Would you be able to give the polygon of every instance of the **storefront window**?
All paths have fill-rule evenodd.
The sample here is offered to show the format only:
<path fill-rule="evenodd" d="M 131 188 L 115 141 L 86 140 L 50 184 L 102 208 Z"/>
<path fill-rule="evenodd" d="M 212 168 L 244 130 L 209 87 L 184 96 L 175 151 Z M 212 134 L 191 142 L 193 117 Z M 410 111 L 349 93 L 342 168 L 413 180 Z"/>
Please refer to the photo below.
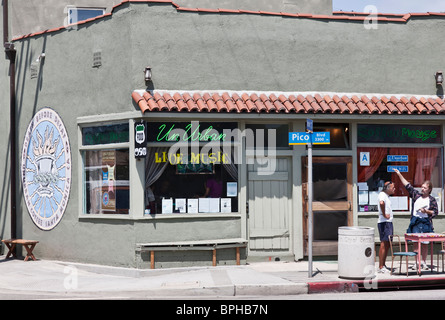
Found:
<path fill-rule="evenodd" d="M 411 211 L 411 204 L 407 192 L 400 180 L 394 172 L 392 168 L 397 168 L 410 183 L 416 188 L 420 188 L 425 180 L 430 180 L 433 185 L 432 195 L 436 197 L 440 212 L 442 203 L 442 148 L 410 148 L 388 147 L 357 147 L 358 165 L 358 198 L 359 212 L 378 211 L 377 204 L 377 197 L 385 181 L 390 181 L 394 182 L 396 190 L 391 202 L 394 211 Z"/>
<path fill-rule="evenodd" d="M 289 126 L 286 124 L 246 124 L 246 147 L 249 149 L 267 148 L 284 149 L 289 149 L 288 137 L 289 131 Z"/>
<path fill-rule="evenodd" d="M 207 152 L 202 149 L 197 152 L 188 148 L 187 153 L 171 153 L 169 147 L 150 147 L 146 160 L 146 197 L 145 201 L 146 207 L 150 214 L 192 213 L 229 213 L 238 211 L 238 167 L 232 160 L 232 156 L 219 149 L 215 149 Z"/>
<path fill-rule="evenodd" d="M 332 124 L 314 123 L 314 132 L 330 132 L 330 144 L 314 144 L 313 147 L 315 149 L 350 149 L 349 128 L 349 124 Z"/>
<path fill-rule="evenodd" d="M 82 145 L 92 145 L 107 144 L 129 142 L 129 126 L 127 122 L 123 124 L 113 124 L 104 126 L 100 126 L 86 127 L 82 128 Z"/>
<path fill-rule="evenodd" d="M 111 149 L 109 150 L 85 151 L 85 213 L 92 214 L 97 214 L 101 213 L 108 214 L 129 214 L 129 153 L 128 149 Z"/>
<path fill-rule="evenodd" d="M 357 128 L 357 139 L 359 143 L 417 143 L 426 144 L 441 143 L 441 125 L 405 125 L 393 124 L 389 125 L 379 124 L 359 124 Z"/>
<path fill-rule="evenodd" d="M 174 214 L 229 213 L 238 211 L 238 162 L 239 154 L 235 153 L 240 143 L 240 133 L 236 122 L 208 122 L 193 121 L 189 122 L 147 122 L 147 137 L 148 143 L 145 172 L 145 213 L 156 214 Z"/>
<path fill-rule="evenodd" d="M 121 123 L 107 125 L 86 127 L 82 128 L 82 144 L 81 149 L 83 160 L 83 214 L 129 214 L 130 203 L 129 198 L 130 183 L 129 178 L 129 123 Z"/>

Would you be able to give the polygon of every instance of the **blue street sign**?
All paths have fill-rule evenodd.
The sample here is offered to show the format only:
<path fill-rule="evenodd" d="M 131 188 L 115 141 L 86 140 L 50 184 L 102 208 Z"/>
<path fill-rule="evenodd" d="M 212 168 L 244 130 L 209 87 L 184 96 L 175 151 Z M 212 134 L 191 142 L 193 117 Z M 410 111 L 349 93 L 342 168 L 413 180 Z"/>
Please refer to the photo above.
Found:
<path fill-rule="evenodd" d="M 312 133 L 300 132 L 290 132 L 289 135 L 289 145 L 303 145 L 308 144 L 312 141 L 312 144 L 330 144 L 330 132 L 316 132 Z"/>
<path fill-rule="evenodd" d="M 387 162 L 408 162 L 408 155 L 387 155 Z"/>
<path fill-rule="evenodd" d="M 313 120 L 311 119 L 307 119 L 306 122 L 306 131 L 309 132 L 313 132 Z"/>
<path fill-rule="evenodd" d="M 292 145 L 302 145 L 310 143 L 310 133 L 302 132 L 290 132 L 289 135 L 289 144 Z"/>
<path fill-rule="evenodd" d="M 394 169 L 398 169 L 401 172 L 408 172 L 408 166 L 400 166 L 394 165 L 396 166 L 387 166 L 387 172 L 394 172 Z"/>
<path fill-rule="evenodd" d="M 330 144 L 330 132 L 314 132 L 312 135 L 312 143 L 315 144 Z"/>

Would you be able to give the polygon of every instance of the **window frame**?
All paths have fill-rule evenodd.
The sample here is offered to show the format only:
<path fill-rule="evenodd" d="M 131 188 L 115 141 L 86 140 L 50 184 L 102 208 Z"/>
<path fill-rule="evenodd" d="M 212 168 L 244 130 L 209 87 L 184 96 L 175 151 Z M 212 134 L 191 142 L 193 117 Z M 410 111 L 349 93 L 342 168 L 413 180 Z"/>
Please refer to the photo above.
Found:
<path fill-rule="evenodd" d="M 106 8 L 100 7 L 84 7 L 68 6 L 67 9 L 67 15 L 68 23 L 71 24 L 75 24 L 86 20 L 104 15 L 106 11 Z M 97 15 L 96 16 L 80 20 L 76 18 L 76 21 L 72 20 L 74 17 L 78 17 L 78 14 L 79 10 L 87 12 L 88 11 L 102 11 L 102 13 Z M 74 11 L 76 11 L 76 14 L 73 14 Z"/>
<path fill-rule="evenodd" d="M 358 181 L 358 170 L 360 163 L 359 164 L 360 158 L 359 160 L 358 152 L 359 148 L 367 147 L 378 148 L 402 148 L 400 149 L 409 148 L 415 149 L 426 148 L 434 148 L 438 149 L 441 157 L 441 161 L 438 165 L 442 173 L 440 186 L 442 197 L 440 205 L 439 203 L 440 212 L 444 212 L 445 208 L 444 190 L 445 178 L 445 164 L 444 147 L 442 144 L 434 143 L 425 145 L 413 143 L 398 144 L 394 143 L 371 143 L 369 142 L 365 143 L 357 143 L 356 148 L 357 157 L 356 166 L 356 170 L 357 178 L 356 183 L 358 184 L 361 181 Z M 357 196 L 357 204 L 355 207 L 355 209 L 359 215 L 378 214 L 378 211 L 359 211 L 359 190 L 357 185 L 356 198 Z M 394 210 L 393 213 L 396 214 L 403 214 L 401 215 L 411 214 L 411 200 L 409 197 L 409 207 L 408 211 L 402 211 Z"/>
<path fill-rule="evenodd" d="M 220 212 L 216 213 L 207 213 L 203 212 L 193 213 L 169 214 L 160 214 L 152 215 L 148 214 L 144 215 L 145 218 L 158 219 L 182 218 L 229 217 L 231 216 L 239 217 L 241 212 L 240 205 L 240 193 L 241 187 L 240 183 L 241 179 L 241 164 L 238 164 L 237 194 L 236 198 L 238 210 L 227 213 Z M 220 146 L 219 142 L 195 141 L 178 141 L 174 142 L 168 141 L 161 141 L 157 142 L 153 141 L 147 141 L 147 150 L 151 148 L 162 147 L 182 146 L 189 148 L 193 146 L 200 149 L 205 146 Z M 241 139 L 228 142 L 226 142 L 228 147 L 229 145 L 232 153 L 238 153 L 239 157 L 242 149 L 242 138 Z M 205 123 L 211 123 L 206 119 L 200 119 L 196 120 L 186 119 L 183 119 L 175 121 L 168 120 L 162 121 L 169 125 L 176 123 L 189 123 L 193 121 L 198 121 L 200 124 Z M 231 124 L 235 123 L 237 127 L 232 129 L 239 129 L 240 125 L 238 121 L 218 119 L 217 123 L 222 124 L 227 123 Z M 149 127 L 151 123 L 158 123 L 159 119 L 151 120 L 146 120 Z M 223 198 L 231 198 L 225 196 Z M 145 182 L 144 187 L 145 189 Z"/>
<path fill-rule="evenodd" d="M 79 146 L 78 150 L 79 154 L 79 197 L 79 217 L 84 218 L 84 217 L 93 218 L 93 217 L 126 219 L 130 218 L 132 213 L 131 202 L 131 196 L 129 202 L 128 214 L 108 213 L 99 213 L 91 214 L 86 212 L 86 195 L 85 180 L 86 176 L 85 172 L 86 156 L 86 151 L 95 151 L 112 150 L 127 149 L 129 153 L 129 191 L 131 194 L 131 156 L 134 148 L 131 143 L 131 128 L 132 122 L 127 119 L 120 120 L 82 123 L 78 123 L 78 136 Z M 100 144 L 86 145 L 83 144 L 83 134 L 82 129 L 88 127 L 98 127 L 112 125 L 116 125 L 118 124 L 128 124 L 129 138 L 127 142 L 120 142 Z"/>
<path fill-rule="evenodd" d="M 238 211 L 230 213 L 208 213 L 188 214 L 144 215 L 144 209 L 145 201 L 139 201 L 139 199 L 145 199 L 145 183 L 139 183 L 141 175 L 145 170 L 144 161 L 137 159 L 133 156 L 135 140 L 132 131 L 135 122 L 141 119 L 140 112 L 132 112 L 101 115 L 90 115 L 77 118 L 77 142 L 78 140 L 77 156 L 78 162 L 77 167 L 78 171 L 77 175 L 78 179 L 78 219 L 86 221 L 98 219 L 102 221 L 107 220 L 133 220 L 131 221 L 143 220 L 186 219 L 184 220 L 226 218 L 241 218 L 240 200 L 241 190 L 240 182 L 238 182 Z M 85 160 L 83 154 L 84 150 L 96 150 L 96 148 L 108 149 L 113 148 L 121 149 L 129 147 L 130 192 L 130 203 L 129 214 L 88 214 L 84 213 L 84 189 L 83 185 L 84 177 L 84 166 Z M 88 127 L 127 123 L 129 123 L 129 142 L 122 143 L 95 145 L 82 145 L 82 128 Z M 172 146 L 174 142 L 160 142 L 156 143 L 148 142 L 146 147 L 155 146 Z M 242 144 L 240 141 L 235 142 L 231 141 L 231 148 L 241 148 Z M 232 119 L 220 120 L 218 122 L 236 122 L 239 129 L 240 122 Z M 148 123 L 155 121 L 160 121 L 160 118 L 154 119 L 143 118 Z M 240 168 L 238 174 L 238 181 L 242 180 Z M 194 121 L 187 118 L 180 121 Z M 201 121 L 206 122 L 204 119 L 198 119 Z"/>

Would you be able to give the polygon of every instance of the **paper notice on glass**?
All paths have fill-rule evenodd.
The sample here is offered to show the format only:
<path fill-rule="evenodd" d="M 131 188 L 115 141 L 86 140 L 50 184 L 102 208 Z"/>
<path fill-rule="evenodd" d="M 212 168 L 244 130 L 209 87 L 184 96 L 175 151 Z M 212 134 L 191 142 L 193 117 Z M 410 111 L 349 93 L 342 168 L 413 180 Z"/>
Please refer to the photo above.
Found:
<path fill-rule="evenodd" d="M 199 198 L 199 204 L 198 211 L 201 212 L 209 212 L 210 208 L 210 198 Z"/>
<path fill-rule="evenodd" d="M 229 198 L 221 198 L 221 212 L 224 213 L 230 213 L 231 211 L 231 199 Z"/>
<path fill-rule="evenodd" d="M 359 205 L 368 205 L 369 201 L 368 195 L 368 191 L 360 191 L 358 192 L 359 198 Z"/>
<path fill-rule="evenodd" d="M 399 197 L 399 210 L 407 211 L 408 209 L 408 197 L 406 196 L 401 196 L 403 197 Z"/>
<path fill-rule="evenodd" d="M 407 211 L 408 209 L 408 197 L 406 196 L 392 196 L 394 197 L 390 197 L 391 205 L 393 211 Z"/>
<path fill-rule="evenodd" d="M 187 212 L 190 213 L 198 213 L 198 199 L 188 199 L 187 202 Z"/>
<path fill-rule="evenodd" d="M 180 198 L 175 200 L 175 211 L 181 213 L 185 213 L 186 211 L 186 199 L 184 198 L 185 199 Z"/>
<path fill-rule="evenodd" d="M 227 197 L 236 197 L 238 192 L 237 187 L 237 182 L 227 182 Z"/>
<path fill-rule="evenodd" d="M 370 191 L 369 194 L 369 205 L 378 205 L 378 198 L 379 192 L 377 191 Z"/>
<path fill-rule="evenodd" d="M 220 198 L 209 198 L 209 211 L 207 212 L 216 213 L 220 212 Z"/>
<path fill-rule="evenodd" d="M 368 190 L 368 184 L 365 182 L 359 182 L 357 183 L 358 189 L 358 190 L 363 191 Z"/>
<path fill-rule="evenodd" d="M 173 199 L 167 199 L 163 198 L 162 201 L 162 213 L 164 214 L 168 214 L 173 212 Z"/>

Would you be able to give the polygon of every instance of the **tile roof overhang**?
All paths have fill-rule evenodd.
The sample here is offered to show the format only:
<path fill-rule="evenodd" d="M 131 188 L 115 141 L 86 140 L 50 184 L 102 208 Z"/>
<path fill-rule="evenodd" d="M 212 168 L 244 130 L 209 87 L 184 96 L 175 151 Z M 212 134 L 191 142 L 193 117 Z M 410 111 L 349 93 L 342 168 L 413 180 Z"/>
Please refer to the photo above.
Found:
<path fill-rule="evenodd" d="M 445 100 L 437 96 L 374 95 L 357 94 L 309 93 L 232 91 L 176 91 L 156 90 L 152 91 L 136 90 L 132 94 L 133 99 L 143 113 L 152 112 L 166 112 L 237 113 L 293 114 L 374 114 L 379 115 L 383 114 L 396 115 L 436 115 L 445 114 Z"/>

